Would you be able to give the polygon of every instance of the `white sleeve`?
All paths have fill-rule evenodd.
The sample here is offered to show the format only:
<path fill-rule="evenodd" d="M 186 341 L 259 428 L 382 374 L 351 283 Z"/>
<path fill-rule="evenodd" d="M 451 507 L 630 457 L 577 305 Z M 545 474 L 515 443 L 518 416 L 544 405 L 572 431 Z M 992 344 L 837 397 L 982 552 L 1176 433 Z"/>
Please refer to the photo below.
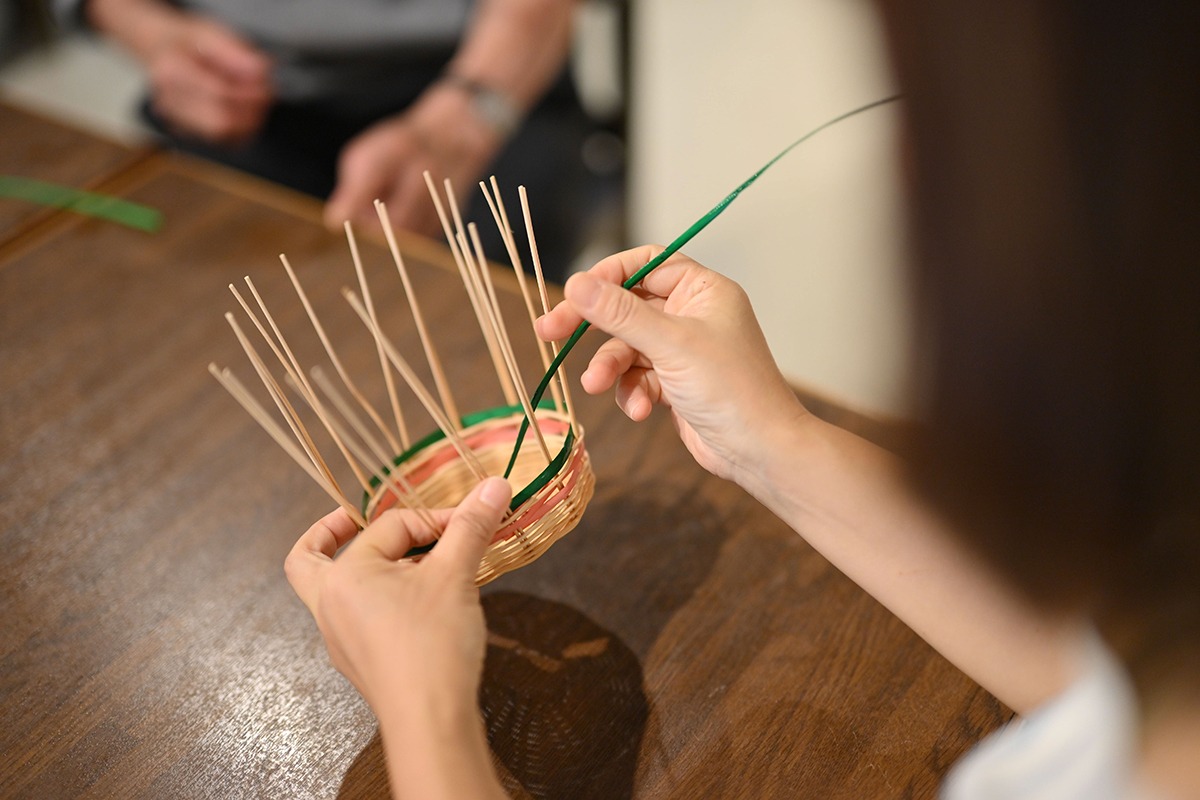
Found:
<path fill-rule="evenodd" d="M 1024 719 L 1016 720 L 984 740 L 952 769 L 942 789 L 941 800 L 1150 800 L 1150 793 L 1136 786 L 1135 773 L 1137 709 L 1134 691 L 1121 665 L 1094 634 L 1084 646 L 1081 677 L 1063 694 Z"/>

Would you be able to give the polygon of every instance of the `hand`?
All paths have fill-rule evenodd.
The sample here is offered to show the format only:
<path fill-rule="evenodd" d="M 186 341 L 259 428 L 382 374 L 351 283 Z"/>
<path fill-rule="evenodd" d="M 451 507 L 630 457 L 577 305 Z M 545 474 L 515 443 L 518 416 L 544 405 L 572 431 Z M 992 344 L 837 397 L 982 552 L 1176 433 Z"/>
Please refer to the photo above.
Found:
<path fill-rule="evenodd" d="M 408 718 L 434 708 L 477 721 L 477 696 L 485 649 L 485 624 L 473 577 L 507 507 L 512 493 L 506 481 L 494 477 L 479 484 L 454 511 L 433 512 L 436 524 L 444 528 L 437 547 L 418 562 L 402 558 L 410 548 L 430 542 L 439 535 L 411 511 L 388 510 L 358 535 L 354 524 L 340 508 L 316 523 L 299 539 L 285 561 L 285 570 L 292 587 L 311 612 L 323 636 L 333 665 L 355 685 L 383 723 L 420 728 L 430 720 Z M 346 544 L 346 550 L 335 559 L 335 553 Z"/>
<path fill-rule="evenodd" d="M 572 276 L 565 286 L 565 301 L 538 321 L 538 334 L 549 340 L 565 339 L 584 318 L 613 337 L 601 346 L 580 379 L 584 390 L 595 395 L 616 386 L 616 403 L 636 422 L 647 418 L 656 403 L 670 408 L 682 440 L 699 464 L 718 476 L 744 483 L 745 472 L 754 470 L 757 458 L 785 425 L 807 414 L 777 368 L 744 291 L 732 281 L 677 253 L 654 271 L 632 292 L 619 285 L 663 249 L 648 245 L 607 257 L 587 272 Z"/>
<path fill-rule="evenodd" d="M 149 64 L 153 108 L 175 131 L 218 144 L 235 145 L 252 137 L 261 127 L 273 98 L 270 82 L 271 59 L 219 23 L 190 15 L 153 56 Z"/>
<path fill-rule="evenodd" d="M 124 43 L 147 68 L 151 86 L 151 100 L 154 110 L 175 132 L 217 144 L 237 144 L 253 136 L 260 129 L 273 98 L 270 57 L 227 27 L 204 16 L 184 12 L 157 0 L 91 0 L 87 7 L 89 16 L 96 27 Z"/>
<path fill-rule="evenodd" d="M 367 225 L 378 224 L 373 202 L 377 198 L 386 204 L 391 222 L 398 228 L 437 237 L 442 232 L 422 174 L 428 169 L 440 190 L 442 179 L 450 178 L 460 203 L 476 188 L 477 181 L 502 144 L 501 138 L 478 118 L 467 95 L 455 87 L 438 84 L 426 91 L 408 111 L 375 124 L 347 144 L 339 159 L 337 184 L 325 208 L 325 223 L 330 229 L 340 231 L 344 222 Z"/>

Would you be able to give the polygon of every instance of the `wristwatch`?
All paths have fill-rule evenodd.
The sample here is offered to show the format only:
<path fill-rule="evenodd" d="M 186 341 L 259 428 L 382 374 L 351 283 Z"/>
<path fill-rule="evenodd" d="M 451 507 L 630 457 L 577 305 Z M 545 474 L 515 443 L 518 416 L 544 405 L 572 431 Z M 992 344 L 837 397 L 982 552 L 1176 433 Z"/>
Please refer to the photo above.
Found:
<path fill-rule="evenodd" d="M 521 113 L 513 102 L 504 94 L 476 80 L 453 73 L 445 73 L 442 78 L 442 82 L 464 91 L 470 98 L 475 111 L 502 139 L 508 139 L 515 133 L 521 122 Z"/>

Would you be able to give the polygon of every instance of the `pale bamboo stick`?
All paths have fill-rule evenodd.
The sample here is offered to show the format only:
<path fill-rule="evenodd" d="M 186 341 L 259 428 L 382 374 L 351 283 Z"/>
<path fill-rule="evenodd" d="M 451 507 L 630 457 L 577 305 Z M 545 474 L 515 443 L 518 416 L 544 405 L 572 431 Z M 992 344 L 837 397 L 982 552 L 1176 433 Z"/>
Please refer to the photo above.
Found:
<path fill-rule="evenodd" d="M 209 371 L 234 398 L 271 437 L 338 505 L 344 509 L 359 528 L 366 527 L 366 520 L 335 485 L 330 483 L 300 451 L 295 444 L 228 369 L 220 371 L 215 364 L 210 363 Z"/>
<path fill-rule="evenodd" d="M 390 251 L 401 279 L 414 321 L 444 409 L 448 417 L 458 426 L 461 419 L 461 414 L 454 399 L 440 359 L 428 331 L 404 262 L 399 249 L 391 222 L 383 202 L 376 200 L 375 205 Z"/>
<path fill-rule="evenodd" d="M 326 463 L 320 454 L 298 414 L 292 406 L 263 362 L 257 351 L 231 313 L 226 313 L 225 317 L 259 377 L 295 436 L 315 466 L 331 483 L 339 493 L 344 494 Z"/>
<path fill-rule="evenodd" d="M 372 474 L 382 486 L 388 486 L 399 502 L 416 513 L 432 530 L 436 526 L 428 509 L 418 496 L 414 488 L 401 473 L 390 468 L 392 456 L 388 455 L 385 450 L 377 447 L 378 442 L 368 435 L 364 435 L 365 428 L 349 404 L 321 371 L 314 371 L 313 377 L 319 387 L 350 423 L 365 443 L 365 448 L 343 429 L 342 433 L 348 445 L 364 464 L 374 463 L 381 465 L 376 469 L 372 469 Z M 376 447 L 370 445 L 374 440 Z M 335 419 L 335 425 L 341 426 Z"/>
<path fill-rule="evenodd" d="M 452 230 L 443 205 L 429 173 L 425 171 L 424 177 L 449 246 L 483 335 L 499 382 L 507 405 L 516 405 L 515 390 L 511 385 L 502 361 L 497 344 L 489 332 L 472 285 L 468 278 L 463 257 Z"/>
<path fill-rule="evenodd" d="M 530 422 L 540 448 L 549 465 L 553 459 L 533 410 L 510 342 L 496 298 L 492 295 L 491 301 L 485 305 L 486 312 L 500 344 L 521 405 Z M 469 259 L 467 264 L 477 268 L 472 270 L 472 278 L 480 283 L 479 270 L 483 270 L 486 259 L 478 233 L 477 227 L 472 223 L 469 227 L 478 263 L 473 265 Z M 466 247 L 466 241 L 461 241 L 462 246 Z"/>
<path fill-rule="evenodd" d="M 536 321 L 537 315 L 513 232 L 506 213 L 495 176 L 491 176 L 491 180 L 495 198 L 494 202 L 485 182 L 480 181 L 480 186 L 497 226 L 500 231 L 524 301 L 544 371 L 548 371 L 551 364 L 551 357 L 547 343 L 536 334 Z M 556 410 L 560 413 L 566 413 L 564 401 L 558 382 L 554 381 L 550 386 Z"/>
<path fill-rule="evenodd" d="M 459 453 L 479 480 L 486 478 L 486 474 L 474 453 L 461 438 L 458 431 L 445 416 L 431 395 L 407 362 L 386 337 L 381 333 L 381 339 L 389 359 L 424 406 L 439 428 Z M 343 295 L 365 324 L 370 327 L 370 319 L 357 296 L 351 290 L 343 289 Z"/>
<path fill-rule="evenodd" d="M 518 188 L 527 235 L 544 314 L 549 313 L 550 307 L 547 288 L 541 264 L 529 208 L 527 193 L 523 185 Z M 563 396 L 572 430 L 578 431 L 578 427 L 573 404 L 570 393 L 565 364 L 560 364 L 557 376 L 563 392 Z M 557 342 L 551 342 L 553 353 L 556 359 L 560 350 Z"/>
<path fill-rule="evenodd" d="M 326 352 L 347 389 L 384 435 L 391 447 L 399 453 L 401 449 L 400 444 L 391 433 L 376 410 L 366 399 L 348 374 L 334 350 L 297 277 L 288 260 L 284 254 L 280 254 L 280 258 L 291 281 Z"/>
<path fill-rule="evenodd" d="M 400 440 L 401 450 L 407 450 L 410 445 L 410 438 L 400 406 L 392 372 L 388 366 L 382 346 L 376 335 L 376 350 Z M 381 330 L 355 237 L 349 221 L 345 221 L 344 226 L 363 300 L 372 320 L 375 331 Z"/>
<path fill-rule="evenodd" d="M 308 395 L 300 393 L 326 429 L 362 487 L 366 489 L 368 485 L 365 475 L 357 466 L 330 427 L 324 411 L 312 390 L 303 377 L 303 370 L 262 298 L 248 275 L 245 280 L 256 301 L 287 355 L 285 359 L 254 313 L 234 286 L 230 283 L 229 288 L 289 376 L 301 382 Z"/>
<path fill-rule="evenodd" d="M 331 391 L 332 385 L 324 371 L 319 366 L 315 366 L 309 371 L 314 380 L 326 395 L 332 397 L 335 401 L 335 407 L 350 423 L 352 428 L 367 445 L 373 453 L 379 454 L 385 463 L 396 454 L 390 454 L 386 445 L 374 436 L 370 428 L 354 410 L 352 405 L 338 392 Z M 329 387 L 322 385 L 322 383 L 329 384 Z"/>

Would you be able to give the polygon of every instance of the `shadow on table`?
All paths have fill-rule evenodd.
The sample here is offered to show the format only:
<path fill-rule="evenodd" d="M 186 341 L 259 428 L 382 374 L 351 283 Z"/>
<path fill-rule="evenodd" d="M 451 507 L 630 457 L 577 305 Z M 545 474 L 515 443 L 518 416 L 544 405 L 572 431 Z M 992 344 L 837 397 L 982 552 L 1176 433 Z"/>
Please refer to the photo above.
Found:
<path fill-rule="evenodd" d="M 660 484 L 651 489 L 619 480 L 599 489 L 581 526 L 545 557 L 504 577 L 509 589 L 485 588 L 481 600 L 487 618 L 489 642 L 479 698 L 489 740 L 503 785 L 513 797 L 558 798 L 629 798 L 632 794 L 641 749 L 646 745 L 650 752 L 641 756 L 659 762 L 666 760 L 655 734 L 645 744 L 651 709 L 643 685 L 642 659 L 653 649 L 664 627 L 707 579 L 728 536 L 729 519 L 739 507 L 711 502 L 712 481 L 699 481 L 671 489 Z M 389 796 L 381 743 L 377 734 L 351 765 L 341 786 L 340 800 Z M 609 620 L 619 633 L 601 626 L 589 614 Z M 572 580 L 564 584 L 563 569 L 568 570 Z"/>
<path fill-rule="evenodd" d="M 481 691 L 481 706 L 493 752 L 510 776 L 531 796 L 551 798 L 623 798 L 631 795 L 639 748 L 649 713 L 639 660 L 626 644 L 583 614 L 563 604 L 513 592 L 495 592 L 483 598 L 489 629 L 489 644 Z"/>
<path fill-rule="evenodd" d="M 480 703 L 489 740 L 505 787 L 516 796 L 544 798 L 630 798 L 639 750 L 649 712 L 639 660 L 626 644 L 583 614 L 563 604 L 515 592 L 493 592 L 481 598 L 488 624 L 488 646 L 480 694 Z M 389 796 L 381 739 L 377 733 L 346 772 L 338 797 L 342 799 Z"/>

